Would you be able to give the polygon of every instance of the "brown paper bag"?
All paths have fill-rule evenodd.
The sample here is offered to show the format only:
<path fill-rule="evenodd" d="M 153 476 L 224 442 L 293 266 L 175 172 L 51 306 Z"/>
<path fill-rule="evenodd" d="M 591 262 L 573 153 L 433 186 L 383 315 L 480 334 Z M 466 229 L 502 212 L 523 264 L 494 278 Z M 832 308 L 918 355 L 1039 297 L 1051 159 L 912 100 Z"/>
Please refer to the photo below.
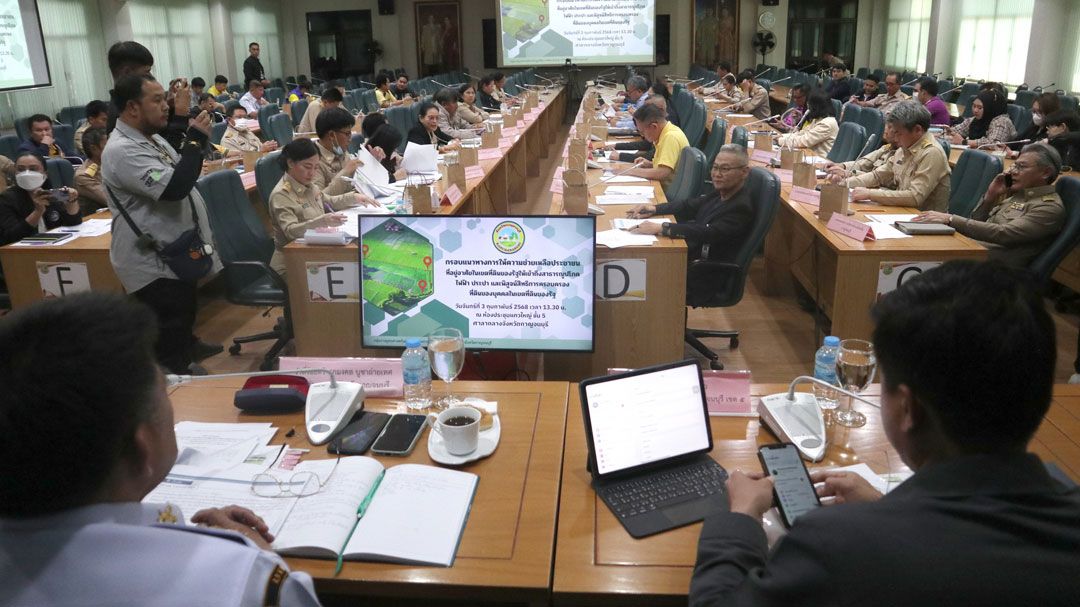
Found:
<path fill-rule="evenodd" d="M 459 162 L 464 166 L 470 166 L 477 165 L 479 161 L 478 158 L 478 148 L 462 147 L 459 151 Z"/>
<path fill-rule="evenodd" d="M 584 140 L 575 138 L 570 140 L 567 158 L 567 168 L 584 171 L 585 169 L 588 151 L 587 150 L 587 144 Z"/>
<path fill-rule="evenodd" d="M 593 124 L 590 130 L 590 134 L 594 135 L 598 137 L 602 140 L 606 141 L 608 134 L 608 130 L 609 126 L 608 123 L 601 121 Z"/>
<path fill-rule="evenodd" d="M 566 169 L 563 173 L 563 208 L 565 214 L 583 216 L 588 214 L 588 191 L 585 172 L 577 169 Z"/>
<path fill-rule="evenodd" d="M 450 185 L 456 185 L 463 194 L 467 189 L 464 164 L 456 163 L 454 164 L 445 165 L 445 186 L 443 189 L 444 193 L 448 189 Z"/>
<path fill-rule="evenodd" d="M 830 219 L 833 213 L 847 214 L 849 195 L 849 188 L 845 185 L 837 185 L 826 183 L 821 186 L 819 214 L 819 219 L 823 222 L 827 223 Z"/>
<path fill-rule="evenodd" d="M 411 202 L 414 214 L 432 214 L 436 213 L 438 209 L 433 207 L 432 200 L 432 194 L 430 185 L 423 184 L 411 185 L 406 187 L 406 195 Z"/>
<path fill-rule="evenodd" d="M 254 171 L 257 162 L 264 154 L 260 151 L 243 151 L 243 163 L 245 172 L 249 172 Z"/>
<path fill-rule="evenodd" d="M 796 149 L 782 148 L 780 154 L 781 169 L 786 170 L 793 170 L 793 165 L 803 161 L 803 151 Z"/>
<path fill-rule="evenodd" d="M 815 172 L 815 168 L 813 164 L 799 161 L 792 166 L 793 174 L 793 185 L 810 189 L 816 188 L 817 178 Z"/>
<path fill-rule="evenodd" d="M 516 126 L 517 120 L 516 112 L 512 110 L 503 113 L 504 126 L 508 127 L 508 128 Z"/>
<path fill-rule="evenodd" d="M 491 131 L 485 130 L 481 136 L 481 147 L 486 149 L 497 148 L 501 131 L 500 127 L 494 125 Z"/>
<path fill-rule="evenodd" d="M 772 137 L 769 132 L 755 131 L 753 135 L 754 147 L 755 151 L 763 150 L 768 152 L 772 152 Z"/>

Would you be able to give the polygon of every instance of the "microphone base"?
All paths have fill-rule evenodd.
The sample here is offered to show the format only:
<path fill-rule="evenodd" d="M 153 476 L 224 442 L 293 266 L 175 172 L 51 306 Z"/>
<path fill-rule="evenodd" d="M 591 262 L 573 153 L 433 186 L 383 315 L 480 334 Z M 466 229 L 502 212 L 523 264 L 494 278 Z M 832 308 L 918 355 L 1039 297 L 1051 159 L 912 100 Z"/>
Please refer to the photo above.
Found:
<path fill-rule="evenodd" d="M 810 393 L 796 392 L 793 400 L 789 400 L 787 392 L 764 396 L 759 403 L 758 412 L 761 419 L 780 441 L 793 443 L 803 458 L 813 463 L 823 460 L 827 447 L 827 440 L 823 415 L 814 395 Z"/>
<path fill-rule="evenodd" d="M 330 387 L 330 382 L 312 383 L 308 390 L 305 409 L 306 428 L 310 442 L 314 445 L 320 445 L 329 441 L 363 406 L 365 392 L 361 383 L 338 381 L 336 388 Z"/>

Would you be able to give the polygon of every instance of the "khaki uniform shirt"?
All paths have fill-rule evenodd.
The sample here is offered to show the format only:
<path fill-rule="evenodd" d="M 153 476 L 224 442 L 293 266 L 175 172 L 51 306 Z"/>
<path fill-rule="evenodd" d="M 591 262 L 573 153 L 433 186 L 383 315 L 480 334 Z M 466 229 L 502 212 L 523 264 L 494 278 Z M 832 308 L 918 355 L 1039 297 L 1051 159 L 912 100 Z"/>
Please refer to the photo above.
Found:
<path fill-rule="evenodd" d="M 899 90 L 896 95 L 880 94 L 866 102 L 866 106 L 875 108 L 879 110 L 887 117 L 895 106 L 900 102 L 909 99 L 909 96 Z"/>
<path fill-rule="evenodd" d="M 740 112 L 746 113 L 750 113 L 757 119 L 763 119 L 768 118 L 771 114 L 768 92 L 761 86 L 755 83 L 748 96 L 742 100 L 733 108 Z"/>
<path fill-rule="evenodd" d="M 470 125 L 476 125 L 488 118 L 488 112 L 484 110 L 477 105 L 470 106 L 460 101 L 457 107 L 456 114 L 458 116 Z"/>
<path fill-rule="evenodd" d="M 1004 198 L 1000 203 L 994 205 L 984 197 L 969 218 L 953 215 L 949 224 L 962 234 L 977 240 L 989 249 L 989 258 L 999 260 L 1014 266 L 1025 266 L 1048 246 L 1061 230 L 1067 214 L 1053 184 L 1027 189 Z"/>
<path fill-rule="evenodd" d="M 848 178 L 845 183 L 851 188 L 860 187 L 871 188 L 872 202 L 883 205 L 916 207 L 922 210 L 947 211 L 951 184 L 950 179 L 951 171 L 944 150 L 928 132 L 909 148 L 900 150 L 885 163 L 868 173 Z"/>
<path fill-rule="evenodd" d="M 91 214 L 102 208 L 108 207 L 99 164 L 88 161 L 76 168 L 74 176 L 74 185 L 78 193 L 81 211 L 84 216 Z"/>
<path fill-rule="evenodd" d="M 296 133 L 316 133 L 315 125 L 317 117 L 323 108 L 321 99 L 315 99 L 310 102 L 302 118 Z"/>
<path fill-rule="evenodd" d="M 286 173 L 275 187 L 270 196 L 269 205 L 273 226 L 275 249 L 270 265 L 277 273 L 284 275 L 285 271 L 283 248 L 289 243 L 304 236 L 307 230 L 322 226 L 321 219 L 328 211 L 324 205 L 328 204 L 334 211 L 356 206 L 358 200 L 354 194 L 328 195 L 324 193 L 313 183 L 308 186 L 301 185 Z"/>
<path fill-rule="evenodd" d="M 0 154 L 0 192 L 7 187 L 9 183 L 13 183 L 13 180 L 15 172 L 14 168 L 15 166 L 13 161 L 6 156 Z"/>
<path fill-rule="evenodd" d="M 890 161 L 892 157 L 897 151 L 891 144 L 887 144 L 855 160 L 842 163 L 839 165 L 847 172 L 847 176 L 854 176 L 870 172 Z"/>
<path fill-rule="evenodd" d="M 249 130 L 239 130 L 230 125 L 223 136 L 220 145 L 228 150 L 243 152 L 247 152 L 260 151 L 262 144 L 260 138 Z"/>
<path fill-rule="evenodd" d="M 804 124 L 800 130 L 779 136 L 778 143 L 782 148 L 806 149 L 816 156 L 825 157 L 831 150 L 836 139 L 839 127 L 835 117 L 828 116 L 819 120 L 810 121 Z"/>
<path fill-rule="evenodd" d="M 316 141 L 316 146 L 319 152 L 319 167 L 311 183 L 328 195 L 337 195 L 355 191 L 349 182 L 337 177 L 343 175 L 342 171 L 347 155 L 336 156 L 332 150 L 327 149 L 320 143 Z"/>
<path fill-rule="evenodd" d="M 82 144 L 83 133 L 90 128 L 90 122 L 85 122 L 77 128 L 74 134 L 74 142 L 76 151 L 78 155 L 85 157 L 87 156 Z"/>
<path fill-rule="evenodd" d="M 455 139 L 467 139 L 477 137 L 477 130 L 468 122 L 459 116 L 456 110 L 454 115 L 450 115 L 447 109 L 440 104 L 436 104 L 438 115 L 437 123 L 439 129 L 450 136 Z"/>

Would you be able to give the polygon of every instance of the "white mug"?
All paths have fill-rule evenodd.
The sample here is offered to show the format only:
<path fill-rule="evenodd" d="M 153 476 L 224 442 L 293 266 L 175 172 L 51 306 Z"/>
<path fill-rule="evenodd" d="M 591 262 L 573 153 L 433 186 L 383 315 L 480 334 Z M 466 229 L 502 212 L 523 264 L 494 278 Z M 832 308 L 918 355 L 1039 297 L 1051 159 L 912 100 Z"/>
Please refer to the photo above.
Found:
<path fill-rule="evenodd" d="M 439 413 L 432 429 L 442 437 L 447 452 L 453 455 L 466 455 L 476 450 L 478 445 L 481 412 L 473 407 L 463 406 L 449 408 Z M 457 426 L 447 425 L 446 421 L 458 417 L 466 417 L 472 420 L 470 424 Z"/>

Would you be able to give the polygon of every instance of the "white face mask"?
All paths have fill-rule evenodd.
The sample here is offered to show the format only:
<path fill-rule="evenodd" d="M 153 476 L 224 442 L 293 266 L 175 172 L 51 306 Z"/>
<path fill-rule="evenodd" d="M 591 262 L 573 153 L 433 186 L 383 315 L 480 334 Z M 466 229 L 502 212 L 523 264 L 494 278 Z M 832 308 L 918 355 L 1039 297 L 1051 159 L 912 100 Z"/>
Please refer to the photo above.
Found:
<path fill-rule="evenodd" d="M 1037 126 L 1042 126 L 1044 118 L 1041 113 L 1032 112 L 1032 119 L 1033 123 Z"/>
<path fill-rule="evenodd" d="M 42 186 L 46 178 L 44 174 L 32 170 L 28 170 L 18 173 L 16 176 L 16 182 L 18 186 L 24 190 L 29 191 L 36 190 Z"/>
<path fill-rule="evenodd" d="M 344 155 L 344 151 L 339 145 L 335 144 L 332 150 L 335 156 L 340 156 Z"/>

